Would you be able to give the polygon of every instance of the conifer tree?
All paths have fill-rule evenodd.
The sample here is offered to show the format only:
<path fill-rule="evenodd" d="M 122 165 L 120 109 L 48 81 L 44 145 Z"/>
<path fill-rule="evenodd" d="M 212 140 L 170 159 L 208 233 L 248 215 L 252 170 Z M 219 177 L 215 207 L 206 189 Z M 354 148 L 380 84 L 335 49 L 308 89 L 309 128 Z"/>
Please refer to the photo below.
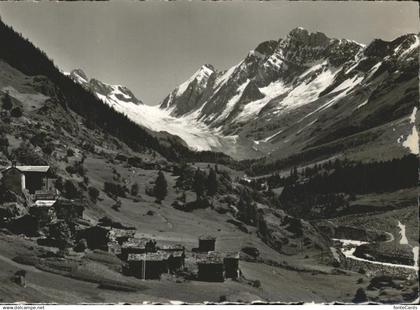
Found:
<path fill-rule="evenodd" d="M 155 196 L 159 202 L 163 200 L 166 197 L 167 193 L 167 182 L 165 177 L 162 171 L 158 171 L 158 176 L 155 182 L 154 191 Z"/>
<path fill-rule="evenodd" d="M 210 168 L 209 174 L 207 178 L 207 194 L 210 196 L 214 196 L 217 192 L 218 186 L 218 182 L 216 173 L 214 169 Z"/>
<path fill-rule="evenodd" d="M 2 99 L 3 104 L 2 105 L 3 109 L 7 110 L 11 110 L 13 105 L 12 106 L 12 102 L 10 96 L 8 92 L 7 91 Z"/>
<path fill-rule="evenodd" d="M 205 187 L 205 176 L 204 172 L 199 169 L 201 168 L 198 168 L 194 176 L 193 189 L 195 192 L 197 197 L 197 201 L 199 201 L 202 197 L 204 193 Z"/>

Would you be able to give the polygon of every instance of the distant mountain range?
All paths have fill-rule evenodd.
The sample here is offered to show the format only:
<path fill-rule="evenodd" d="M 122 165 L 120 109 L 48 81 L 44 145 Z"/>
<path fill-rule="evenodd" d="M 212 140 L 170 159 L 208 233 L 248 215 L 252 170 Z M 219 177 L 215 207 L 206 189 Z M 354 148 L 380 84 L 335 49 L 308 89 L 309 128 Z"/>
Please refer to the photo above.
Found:
<path fill-rule="evenodd" d="M 225 71 L 218 71 L 212 65 L 206 64 L 170 93 L 157 108 L 145 105 L 125 87 L 106 84 L 94 79 L 89 80 L 81 70 L 75 70 L 69 74 L 71 78 L 93 92 L 101 100 L 139 124 L 156 131 L 166 131 L 180 137 L 193 149 L 219 151 L 238 159 L 265 158 L 259 160 L 268 163 L 289 158 L 300 154 L 307 159 L 340 156 L 348 156 L 360 159 L 370 159 L 373 151 L 385 158 L 400 156 L 404 153 L 403 143 L 413 132 L 410 117 L 418 103 L 418 65 L 419 37 L 414 34 L 404 35 L 390 42 L 378 39 L 365 46 L 350 40 L 329 38 L 323 33 L 312 33 L 302 28 L 295 28 L 286 37 L 275 41 L 266 41 L 251 50 L 241 62 Z"/>

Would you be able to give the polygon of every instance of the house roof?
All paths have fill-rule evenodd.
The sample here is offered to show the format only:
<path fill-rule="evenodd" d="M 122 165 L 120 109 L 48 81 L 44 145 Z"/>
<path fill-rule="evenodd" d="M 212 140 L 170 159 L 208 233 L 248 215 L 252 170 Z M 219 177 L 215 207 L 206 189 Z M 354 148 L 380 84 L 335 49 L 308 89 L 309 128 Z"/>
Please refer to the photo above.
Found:
<path fill-rule="evenodd" d="M 138 239 L 140 238 L 129 238 L 127 241 L 122 244 L 122 247 L 125 248 L 145 248 L 147 243 L 152 240 L 144 238 Z"/>
<path fill-rule="evenodd" d="M 174 251 L 167 254 L 170 256 L 175 257 L 180 257 L 184 256 L 184 251 Z"/>
<path fill-rule="evenodd" d="M 239 259 L 239 252 L 230 252 L 226 253 L 224 258 L 231 259 Z"/>
<path fill-rule="evenodd" d="M 154 253 L 136 254 L 128 254 L 128 261 L 161 261 L 166 260 L 168 259 L 170 255 L 168 253 L 159 251 Z"/>
<path fill-rule="evenodd" d="M 12 168 L 15 168 L 22 172 L 40 172 L 45 173 L 49 171 L 50 167 L 50 166 L 12 166 L 8 166 L 1 170 L 2 172 L 5 171 L 6 171 Z"/>
<path fill-rule="evenodd" d="M 160 245 L 158 246 L 159 250 L 166 251 L 182 251 L 186 248 L 180 244 L 174 244 L 170 245 L 166 244 L 164 245 Z"/>
<path fill-rule="evenodd" d="M 200 264 L 223 264 L 223 256 L 221 253 L 212 251 L 210 252 L 209 252 L 205 255 L 199 256 L 197 260 L 197 263 Z"/>
<path fill-rule="evenodd" d="M 216 237 L 211 235 L 203 235 L 199 237 L 199 240 L 216 240 Z"/>
<path fill-rule="evenodd" d="M 35 206 L 40 207 L 49 207 L 53 206 L 56 202 L 56 200 L 37 200 L 34 204 Z"/>
<path fill-rule="evenodd" d="M 16 168 L 23 172 L 48 172 L 48 171 L 50 168 L 50 166 L 16 166 Z"/>
<path fill-rule="evenodd" d="M 130 237 L 134 237 L 136 230 L 134 229 L 122 229 L 112 228 L 109 233 L 109 237 L 113 238 Z"/>

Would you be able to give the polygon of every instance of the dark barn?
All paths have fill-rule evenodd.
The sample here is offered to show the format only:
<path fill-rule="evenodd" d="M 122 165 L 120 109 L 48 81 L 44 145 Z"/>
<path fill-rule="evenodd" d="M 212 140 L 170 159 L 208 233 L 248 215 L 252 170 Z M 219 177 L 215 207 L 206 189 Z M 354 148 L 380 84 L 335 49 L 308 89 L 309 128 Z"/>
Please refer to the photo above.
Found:
<path fill-rule="evenodd" d="M 35 204 L 30 207 L 29 212 L 34 218 L 36 218 L 40 226 L 45 226 L 45 225 L 50 223 L 54 220 L 56 219 L 56 213 L 54 207 L 55 201 L 36 201 Z"/>
<path fill-rule="evenodd" d="M 54 205 L 58 220 L 59 219 L 73 220 L 75 219 L 82 218 L 83 216 L 84 206 L 82 202 L 78 200 L 59 199 Z"/>
<path fill-rule="evenodd" d="M 225 277 L 226 278 L 237 279 L 239 276 L 239 253 L 228 253 L 224 258 L 223 263 L 224 261 Z"/>
<path fill-rule="evenodd" d="M 136 232 L 136 229 L 126 229 L 112 228 L 110 232 L 109 233 L 109 239 L 114 241 L 121 245 L 131 239 L 133 239 Z"/>
<path fill-rule="evenodd" d="M 12 221 L 8 223 L 8 227 L 7 228 L 12 232 L 16 234 L 23 234 L 27 236 L 38 236 L 40 227 L 39 228 L 39 223 L 36 218 L 30 215 L 24 215 L 24 216 L 17 218 Z"/>
<path fill-rule="evenodd" d="M 206 235 L 205 236 L 201 236 L 199 239 L 199 246 L 198 251 L 200 252 L 204 252 L 215 251 L 215 246 L 216 238 L 212 236 Z"/>
<path fill-rule="evenodd" d="M 198 280 L 202 281 L 213 282 L 224 282 L 224 266 L 222 256 L 217 253 L 211 252 L 210 254 L 199 259 L 197 263 L 198 265 Z"/>
<path fill-rule="evenodd" d="M 146 239 L 144 238 L 140 239 L 136 238 L 130 238 L 130 239 L 122 244 L 121 249 L 121 257 L 123 260 L 127 260 L 129 254 L 136 254 L 153 253 L 157 251 L 156 246 L 156 242 L 153 240 Z"/>
<path fill-rule="evenodd" d="M 91 249 L 96 249 L 107 250 L 108 248 L 108 244 L 109 240 L 108 236 L 109 232 L 109 228 L 97 225 L 97 226 L 90 227 L 82 230 L 78 232 L 77 236 L 77 240 L 85 239 L 87 243 L 88 248 Z"/>
<path fill-rule="evenodd" d="M 17 194 L 21 194 L 25 187 L 24 175 L 23 174 L 20 170 L 13 166 L 2 171 L 2 182 L 6 189 L 12 191 Z"/>
<path fill-rule="evenodd" d="M 173 273 L 183 268 L 185 263 L 185 253 L 182 251 L 174 251 L 172 252 L 168 252 L 169 256 L 168 261 L 168 268 L 170 273 Z"/>
<path fill-rule="evenodd" d="M 167 263 L 169 256 L 167 253 L 157 252 L 156 253 L 134 254 L 129 254 L 127 259 L 128 263 L 128 274 L 136 277 L 142 279 L 160 279 L 161 275 L 168 272 L 168 268 Z"/>

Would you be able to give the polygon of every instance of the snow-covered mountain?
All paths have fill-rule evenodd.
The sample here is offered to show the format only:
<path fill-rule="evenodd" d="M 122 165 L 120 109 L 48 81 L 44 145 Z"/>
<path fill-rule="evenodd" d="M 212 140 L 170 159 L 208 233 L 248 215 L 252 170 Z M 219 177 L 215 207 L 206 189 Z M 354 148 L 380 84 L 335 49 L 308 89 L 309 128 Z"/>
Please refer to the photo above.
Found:
<path fill-rule="evenodd" d="M 378 152 L 382 156 L 400 156 L 403 144 L 417 128 L 410 123 L 410 116 L 418 102 L 418 62 L 419 40 L 418 35 L 408 34 L 389 42 L 377 39 L 366 46 L 350 40 L 329 38 L 323 33 L 311 33 L 302 28 L 295 28 L 285 38 L 261 43 L 247 54 L 242 61 L 225 71 L 218 71 L 211 65 L 205 64 L 183 83 L 168 94 L 159 107 L 146 105 L 136 98 L 130 90 L 119 85 L 110 85 L 88 77 L 80 69 L 72 71 L 69 75 L 107 104 L 136 122 L 154 131 L 166 131 L 183 139 L 192 149 L 221 151 L 237 159 L 262 158 L 265 163 L 300 156 L 307 158 L 349 156 L 359 159 L 370 158 L 372 152 Z"/>
<path fill-rule="evenodd" d="M 409 116 L 418 102 L 418 63 L 419 37 L 414 34 L 404 35 L 390 42 L 375 40 L 366 46 L 350 40 L 329 38 L 323 33 L 311 33 L 302 28 L 295 28 L 284 39 L 263 42 L 249 52 L 241 62 L 226 71 L 217 71 L 212 65 L 204 65 L 188 79 L 168 95 L 159 106 L 176 118 L 188 116 L 224 135 L 237 137 L 236 147 L 228 150 L 229 154 L 237 158 L 243 158 L 268 155 L 275 160 L 306 152 L 335 153 L 351 149 L 353 156 L 363 156 L 363 152 L 377 151 L 383 153 L 384 144 L 392 142 L 401 149 L 396 140 L 405 139 L 411 131 Z"/>
<path fill-rule="evenodd" d="M 236 137 L 222 135 L 216 130 L 197 120 L 197 116 L 194 114 L 177 117 L 171 115 L 170 111 L 161 109 L 157 106 L 151 106 L 143 104 L 141 100 L 137 99 L 129 89 L 120 85 L 113 85 L 107 84 L 96 79 L 89 79 L 85 73 L 80 69 L 76 69 L 67 74 L 76 82 L 88 89 L 104 102 L 117 111 L 124 114 L 132 120 L 149 129 L 159 132 L 163 131 L 181 137 L 193 150 L 219 150 L 228 147 L 235 141 Z"/>

